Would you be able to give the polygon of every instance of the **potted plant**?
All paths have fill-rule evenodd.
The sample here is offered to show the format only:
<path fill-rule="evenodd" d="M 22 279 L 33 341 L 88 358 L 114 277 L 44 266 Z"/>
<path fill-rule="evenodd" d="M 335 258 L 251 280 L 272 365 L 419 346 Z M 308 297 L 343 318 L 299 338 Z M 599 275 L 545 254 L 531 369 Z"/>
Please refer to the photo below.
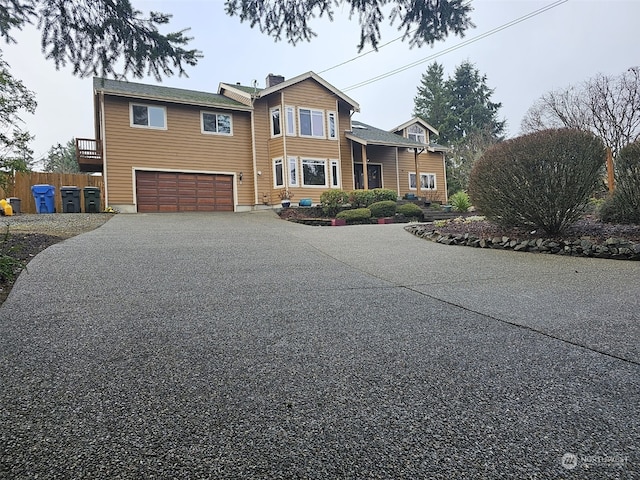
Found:
<path fill-rule="evenodd" d="M 294 196 L 294 194 L 287 188 L 282 188 L 279 193 L 279 197 L 281 200 L 281 204 L 283 208 L 287 208 L 291 205 L 291 200 Z"/>

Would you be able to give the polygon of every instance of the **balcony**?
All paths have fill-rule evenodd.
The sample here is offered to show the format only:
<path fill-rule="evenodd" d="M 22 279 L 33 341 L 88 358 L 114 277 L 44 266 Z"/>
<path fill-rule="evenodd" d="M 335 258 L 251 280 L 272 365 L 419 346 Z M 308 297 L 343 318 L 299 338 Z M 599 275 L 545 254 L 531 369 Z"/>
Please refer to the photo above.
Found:
<path fill-rule="evenodd" d="M 102 172 L 103 168 L 102 148 L 102 144 L 100 140 L 92 139 L 76 138 L 76 155 L 79 167 L 81 172 Z"/>

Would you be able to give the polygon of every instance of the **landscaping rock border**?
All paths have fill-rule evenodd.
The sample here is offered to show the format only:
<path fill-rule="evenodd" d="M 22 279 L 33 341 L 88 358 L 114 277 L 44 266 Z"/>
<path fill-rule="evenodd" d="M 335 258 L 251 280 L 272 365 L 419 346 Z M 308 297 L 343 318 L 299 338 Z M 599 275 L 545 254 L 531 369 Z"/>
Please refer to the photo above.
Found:
<path fill-rule="evenodd" d="M 405 227 L 406 231 L 421 238 L 445 245 L 456 245 L 480 248 L 487 248 L 525 252 L 612 259 L 640 261 L 640 243 L 634 243 L 623 238 L 613 237 L 607 238 L 604 243 L 598 243 L 587 237 L 575 240 L 565 240 L 538 238 L 534 239 L 525 239 L 511 238 L 506 236 L 489 238 L 482 238 L 468 233 L 462 234 L 447 234 L 433 228 L 433 224 L 412 224 Z"/>

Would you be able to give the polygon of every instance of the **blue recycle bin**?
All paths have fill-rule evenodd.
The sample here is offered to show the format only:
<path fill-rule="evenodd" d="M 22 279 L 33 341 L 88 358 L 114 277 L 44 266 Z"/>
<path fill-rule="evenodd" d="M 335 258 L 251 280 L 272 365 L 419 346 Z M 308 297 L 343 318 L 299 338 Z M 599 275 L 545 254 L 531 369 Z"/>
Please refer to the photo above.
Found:
<path fill-rule="evenodd" d="M 36 207 L 36 211 L 38 214 L 55 213 L 55 202 L 54 204 L 55 188 L 53 185 L 43 184 L 39 184 L 31 186 L 32 193 L 34 197 Z"/>

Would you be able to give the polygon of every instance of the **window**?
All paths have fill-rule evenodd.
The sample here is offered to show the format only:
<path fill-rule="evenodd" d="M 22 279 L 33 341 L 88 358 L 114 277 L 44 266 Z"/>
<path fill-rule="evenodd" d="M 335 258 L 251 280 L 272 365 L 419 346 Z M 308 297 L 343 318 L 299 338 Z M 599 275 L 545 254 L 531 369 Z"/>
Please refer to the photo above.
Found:
<path fill-rule="evenodd" d="M 307 159 L 302 159 L 302 178 L 304 186 L 319 187 L 327 187 L 327 163 L 325 160 Z"/>
<path fill-rule="evenodd" d="M 299 186 L 298 179 L 299 178 L 298 171 L 298 163 L 296 157 L 288 157 L 289 171 L 289 186 L 294 187 Z"/>
<path fill-rule="evenodd" d="M 274 183 L 275 187 L 283 187 L 284 185 L 283 163 L 283 159 L 273 159 L 274 167 Z"/>
<path fill-rule="evenodd" d="M 286 119 L 285 118 L 286 126 L 286 134 L 289 136 L 295 136 L 295 114 L 294 107 L 288 105 L 285 109 Z"/>
<path fill-rule="evenodd" d="M 334 112 L 328 112 L 328 137 L 331 139 L 337 139 L 336 113 Z"/>
<path fill-rule="evenodd" d="M 299 108 L 299 114 L 300 136 L 307 136 L 319 138 L 325 138 L 324 129 L 324 115 L 322 110 L 318 110 Z"/>
<path fill-rule="evenodd" d="M 435 174 L 425 173 L 420 174 L 421 181 L 420 186 L 422 190 L 436 190 L 436 178 Z M 412 191 L 416 189 L 416 177 L 414 172 L 409 172 L 409 187 Z"/>
<path fill-rule="evenodd" d="M 275 107 L 270 110 L 271 122 L 271 136 L 281 136 L 281 124 L 280 107 Z"/>
<path fill-rule="evenodd" d="M 331 160 L 331 187 L 334 188 L 340 188 L 340 187 L 339 164 L 337 160 Z"/>
<path fill-rule="evenodd" d="M 202 133 L 209 133 L 227 135 L 232 135 L 232 119 L 231 115 L 219 113 L 214 113 L 202 112 L 201 116 L 202 126 Z"/>
<path fill-rule="evenodd" d="M 131 104 L 131 126 L 160 129 L 166 129 L 166 109 L 162 107 L 135 104 Z"/>
<path fill-rule="evenodd" d="M 415 141 L 425 144 L 427 143 L 426 138 L 426 132 L 423 128 L 416 124 L 415 124 L 408 127 L 407 132 L 407 137 Z"/>

